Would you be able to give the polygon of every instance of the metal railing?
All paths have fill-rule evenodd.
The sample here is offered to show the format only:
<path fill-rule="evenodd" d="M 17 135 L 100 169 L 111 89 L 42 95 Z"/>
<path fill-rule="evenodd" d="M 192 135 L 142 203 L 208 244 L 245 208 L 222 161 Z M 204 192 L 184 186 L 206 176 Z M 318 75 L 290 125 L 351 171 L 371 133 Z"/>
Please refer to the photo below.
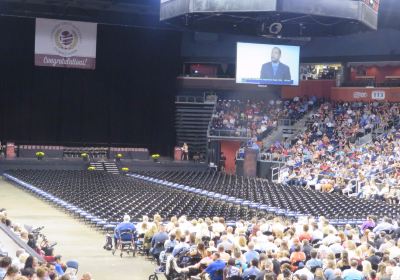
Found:
<path fill-rule="evenodd" d="M 244 138 L 248 139 L 251 138 L 251 130 L 249 129 L 215 129 L 210 127 L 209 130 L 209 138 L 218 138 L 222 137 L 237 138 Z"/>
<path fill-rule="evenodd" d="M 278 122 L 278 126 L 294 126 L 294 125 L 297 121 L 298 120 L 288 119 L 279 119 Z"/>
<path fill-rule="evenodd" d="M 179 95 L 175 97 L 175 102 L 178 103 L 207 103 L 216 104 L 218 98 L 216 94 L 212 92 L 204 92 L 202 96 L 181 95 Z"/>

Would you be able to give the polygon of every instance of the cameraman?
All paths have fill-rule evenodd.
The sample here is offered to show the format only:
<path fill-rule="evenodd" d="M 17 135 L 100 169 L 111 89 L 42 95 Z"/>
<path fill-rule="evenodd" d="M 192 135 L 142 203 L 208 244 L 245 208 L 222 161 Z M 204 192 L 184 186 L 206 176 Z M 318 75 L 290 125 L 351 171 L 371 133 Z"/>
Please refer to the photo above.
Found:
<path fill-rule="evenodd" d="M 28 241 L 27 243 L 29 247 L 30 247 L 37 252 L 40 250 L 38 250 L 37 241 L 34 235 L 30 233 L 29 235 L 28 233 Z"/>

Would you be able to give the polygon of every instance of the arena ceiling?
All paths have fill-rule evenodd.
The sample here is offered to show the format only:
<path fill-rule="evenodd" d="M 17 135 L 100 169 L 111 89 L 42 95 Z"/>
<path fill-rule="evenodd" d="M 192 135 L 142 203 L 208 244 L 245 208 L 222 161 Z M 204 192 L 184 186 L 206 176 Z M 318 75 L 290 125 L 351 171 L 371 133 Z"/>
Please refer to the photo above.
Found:
<path fill-rule="evenodd" d="M 1 15 L 32 17 L 65 18 L 63 19 L 90 21 L 102 23 L 126 25 L 138 25 L 158 27 L 167 27 L 171 28 L 171 25 L 160 23 L 159 18 L 160 0 L 0 0 L 0 11 Z M 396 0 L 381 0 L 379 19 L 379 28 L 393 28 L 400 29 L 400 25 L 397 20 L 400 15 L 400 1 Z"/>

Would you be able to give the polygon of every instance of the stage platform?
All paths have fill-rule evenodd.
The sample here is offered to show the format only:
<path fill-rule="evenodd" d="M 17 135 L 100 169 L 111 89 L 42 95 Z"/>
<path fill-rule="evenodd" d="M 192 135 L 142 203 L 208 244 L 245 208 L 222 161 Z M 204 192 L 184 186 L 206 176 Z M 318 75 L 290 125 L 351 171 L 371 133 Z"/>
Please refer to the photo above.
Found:
<path fill-rule="evenodd" d="M 0 175 L 4 173 L 5 170 L 16 169 L 30 169 L 53 170 L 86 170 L 90 163 L 78 158 L 70 159 L 58 159 L 44 158 L 43 160 L 18 158 L 12 159 L 8 159 L 0 158 Z M 130 171 L 149 169 L 176 170 L 184 170 L 203 171 L 208 169 L 207 163 L 197 163 L 190 161 L 174 161 L 169 158 L 162 158 L 159 162 L 155 162 L 152 160 L 132 160 L 124 159 L 117 163 L 118 168 L 128 167 Z"/>

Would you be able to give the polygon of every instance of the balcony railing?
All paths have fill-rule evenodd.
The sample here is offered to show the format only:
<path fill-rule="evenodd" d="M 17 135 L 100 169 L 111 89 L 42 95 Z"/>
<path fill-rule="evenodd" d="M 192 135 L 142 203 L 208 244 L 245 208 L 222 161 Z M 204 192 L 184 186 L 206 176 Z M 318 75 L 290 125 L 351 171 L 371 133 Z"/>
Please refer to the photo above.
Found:
<path fill-rule="evenodd" d="M 220 138 L 218 137 L 240 138 L 251 138 L 251 133 L 249 129 L 215 129 L 211 128 L 209 131 L 209 137 Z"/>

